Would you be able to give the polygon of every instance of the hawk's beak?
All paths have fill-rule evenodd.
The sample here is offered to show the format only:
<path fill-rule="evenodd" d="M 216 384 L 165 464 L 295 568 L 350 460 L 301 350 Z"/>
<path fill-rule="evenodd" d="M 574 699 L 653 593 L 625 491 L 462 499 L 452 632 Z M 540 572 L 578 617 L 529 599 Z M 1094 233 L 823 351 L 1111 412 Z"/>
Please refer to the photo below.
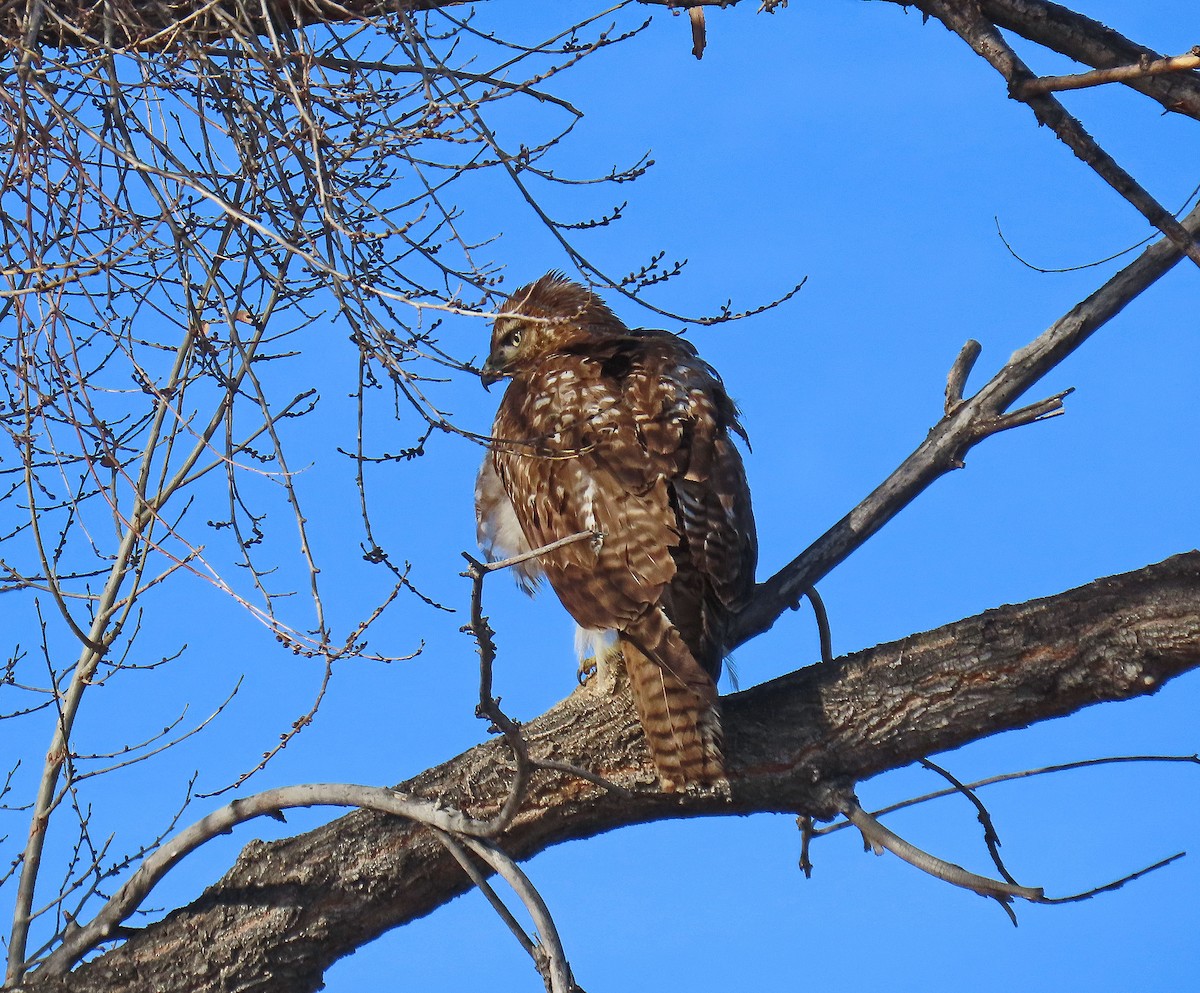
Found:
<path fill-rule="evenodd" d="M 484 388 L 490 390 L 491 385 L 505 377 L 505 374 L 497 370 L 489 357 L 482 367 L 480 374 L 480 378 Z"/>

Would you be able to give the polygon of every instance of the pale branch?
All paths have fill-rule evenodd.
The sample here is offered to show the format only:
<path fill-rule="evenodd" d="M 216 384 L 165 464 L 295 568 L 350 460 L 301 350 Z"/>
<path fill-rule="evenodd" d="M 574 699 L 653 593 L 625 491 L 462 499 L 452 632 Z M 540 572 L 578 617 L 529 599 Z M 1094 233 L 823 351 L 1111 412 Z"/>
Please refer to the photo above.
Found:
<path fill-rule="evenodd" d="M 844 804 L 843 815 L 862 833 L 864 840 L 877 851 L 886 850 L 924 872 L 953 885 L 1005 902 L 1017 897 L 1034 902 L 1040 902 L 1045 894 L 1042 888 L 1025 886 L 982 876 L 939 858 L 915 846 L 887 828 L 876 818 L 864 810 L 852 796 Z"/>
<path fill-rule="evenodd" d="M 459 813 L 439 806 L 436 802 L 412 797 L 391 789 L 351 784 L 305 784 L 272 789 L 236 800 L 192 824 L 151 854 L 105 905 L 90 923 L 72 928 L 59 946 L 40 968 L 48 975 L 63 975 L 84 956 L 102 943 L 121 933 L 123 923 L 135 912 L 165 875 L 186 856 L 217 836 L 229 833 L 237 825 L 262 816 L 280 817 L 283 810 L 300 807 L 324 806 L 357 807 L 402 817 L 435 830 L 468 839 L 472 835 L 492 834 L 489 825 L 473 821 Z"/>
<path fill-rule="evenodd" d="M 1013 94 L 1020 99 L 1039 94 L 1092 87 L 1115 82 L 1124 82 L 1160 74 L 1200 69 L 1200 45 L 1184 55 L 1155 59 L 1144 58 L 1134 64 L 1094 70 L 1084 73 L 1038 77 L 1016 85 Z"/>
<path fill-rule="evenodd" d="M 1017 351 L 992 379 L 968 400 L 950 404 L 953 392 L 961 390 L 973 361 L 968 344 L 956 360 L 947 384 L 947 404 L 952 407 L 908 458 L 857 506 L 778 573 L 759 586 L 755 598 L 738 619 L 737 638 L 738 645 L 770 628 L 782 613 L 796 604 L 806 588 L 818 582 L 942 475 L 963 466 L 966 453 L 981 440 L 1000 430 L 1055 414 L 1065 392 L 1010 413 L 1012 403 L 1181 260 L 1182 254 L 1173 241 L 1164 238 L 1149 246 L 1134 260 L 1030 343 Z M 1200 205 L 1181 222 L 1190 235 L 1200 230 Z"/>
<path fill-rule="evenodd" d="M 948 416 L 954 413 L 963 403 L 966 383 L 982 351 L 982 344 L 973 339 L 967 339 L 948 373 L 945 394 L 944 413 Z"/>
<path fill-rule="evenodd" d="M 568 775 L 539 771 L 532 777 L 524 808 L 497 843 L 514 859 L 524 859 L 561 841 L 588 837 L 617 827 L 666 818 L 775 811 L 833 818 L 855 783 L 945 749 L 1100 703 L 1156 692 L 1165 682 L 1200 665 L 1200 553 L 1187 553 L 1130 574 L 1110 577 L 1055 597 L 994 610 L 935 630 L 806 668 L 723 700 L 732 796 L 662 794 L 628 697 L 600 693 L 590 684 L 522 729 L 531 754 L 591 767 L 630 792 L 618 795 Z M 273 843 L 250 843 L 226 877 L 195 901 L 63 978 L 36 973 L 22 987 L 31 993 L 154 990 L 195 992 L 252 986 L 261 993 L 316 991 L 329 964 L 385 931 L 432 911 L 471 885 L 450 853 L 423 827 L 372 812 L 356 812 L 312 832 Z M 431 798 L 478 821 L 495 813 L 509 794 L 512 759 L 504 742 L 490 741 L 398 787 L 409 796 Z"/>
<path fill-rule="evenodd" d="M 470 563 L 471 571 L 462 575 L 476 579 L 476 570 L 480 575 L 495 571 L 501 571 L 534 559 L 563 547 L 588 539 L 599 542 L 603 537 L 603 532 L 589 530 L 572 534 L 539 547 L 504 559 L 485 562 L 479 562 L 465 552 L 462 556 Z"/>
<path fill-rule="evenodd" d="M 987 19 L 999 27 L 1068 57 L 1081 64 L 1104 69 L 1160 59 L 1161 54 L 1124 36 L 1114 29 L 1061 5 L 1043 0 L 978 0 L 979 9 Z M 1200 76 L 1190 72 L 1123 79 L 1125 84 L 1160 103 L 1165 109 L 1200 120 Z M 903 4 L 905 0 L 890 0 Z"/>
<path fill-rule="evenodd" d="M 1085 768 L 1127 763 L 1183 763 L 1200 766 L 1200 755 L 1126 755 L 1091 758 L 990 776 L 964 784 L 954 780 L 955 785 L 899 801 L 873 811 L 873 816 L 880 817 L 911 807 L 946 797 L 965 794 L 971 797 L 978 789 L 988 786 Z M 848 820 L 840 820 L 820 827 L 810 826 L 807 831 L 809 838 L 832 834 L 852 826 Z M 927 760 L 920 760 L 924 767 L 934 769 L 944 776 L 950 776 L 947 772 Z"/>

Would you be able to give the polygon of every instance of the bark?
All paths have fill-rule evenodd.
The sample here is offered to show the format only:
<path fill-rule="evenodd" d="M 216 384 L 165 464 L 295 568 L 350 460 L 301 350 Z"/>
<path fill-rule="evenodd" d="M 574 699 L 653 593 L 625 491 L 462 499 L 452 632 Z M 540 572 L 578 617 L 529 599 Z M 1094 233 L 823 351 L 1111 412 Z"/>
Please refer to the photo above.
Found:
<path fill-rule="evenodd" d="M 30 41 L 52 48 L 96 49 L 102 45 L 158 51 L 173 48 L 186 41 L 203 43 L 231 37 L 231 26 L 244 36 L 259 36 L 313 24 L 366 20 L 403 11 L 425 10 L 461 4 L 467 0 L 275 0 L 263 4 L 248 4 L 227 0 L 209 5 L 179 0 L 106 0 L 101 4 L 84 0 L 10 0 L 0 3 L 0 46 L 21 49 Z M 1024 38 L 1093 68 L 1112 68 L 1162 56 L 1101 23 L 1048 0 L 977 0 L 980 11 L 989 21 Z M 1125 82 L 1171 111 L 1200 119 L 1200 74 L 1181 72 Z M 696 0 L 696 7 L 736 5 L 740 0 Z M 684 6 L 676 0 L 641 0 L 651 6 Z M 907 8 L 912 0 L 888 0 Z M 270 26 L 262 12 L 264 7 L 271 12 Z"/>
<path fill-rule="evenodd" d="M 1055 597 L 999 609 L 820 665 L 810 666 L 724 700 L 732 796 L 661 795 L 654 788 L 654 773 L 627 696 L 593 682 L 524 728 L 532 756 L 583 765 L 633 793 L 616 794 L 560 773 L 536 773 L 522 811 L 501 841 L 508 853 L 525 859 L 551 845 L 650 820 L 765 811 L 803 812 L 827 818 L 852 784 L 929 754 L 1103 702 L 1151 694 L 1173 677 L 1200 665 L 1200 553 L 1192 552 L 1133 573 L 1104 579 Z M 429 913 L 469 887 L 464 873 L 428 832 L 398 819 L 359 811 L 292 840 L 248 844 L 229 873 L 192 904 L 129 937 L 126 943 L 63 978 L 33 976 L 24 989 L 41 993 L 240 990 L 286 993 L 316 990 L 328 965 L 383 932 Z M 511 763 L 502 741 L 488 742 L 398 787 L 483 817 L 497 810 L 505 795 Z"/>
<path fill-rule="evenodd" d="M 1101 23 L 1060 5 L 1039 0 L 979 0 L 980 11 L 992 23 L 1092 68 L 1105 69 L 1158 59 L 1164 54 L 1137 43 Z M 1166 109 L 1200 119 L 1200 75 L 1189 71 L 1129 80 L 1124 83 L 1157 101 Z"/>
<path fill-rule="evenodd" d="M 235 33 L 244 37 L 266 36 L 319 23 L 363 21 L 401 12 L 433 9 L 466 2 L 462 0 L 268 0 L 264 3 L 245 3 L 240 0 L 217 0 L 211 3 L 197 3 L 192 0 L 65 0 L 11 0 L 0 5 L 0 39 L 5 39 L 8 47 L 22 48 L 26 40 L 54 49 L 73 48 L 96 51 L 100 47 L 149 51 L 169 50 L 183 43 L 207 43 L 232 37 Z"/>

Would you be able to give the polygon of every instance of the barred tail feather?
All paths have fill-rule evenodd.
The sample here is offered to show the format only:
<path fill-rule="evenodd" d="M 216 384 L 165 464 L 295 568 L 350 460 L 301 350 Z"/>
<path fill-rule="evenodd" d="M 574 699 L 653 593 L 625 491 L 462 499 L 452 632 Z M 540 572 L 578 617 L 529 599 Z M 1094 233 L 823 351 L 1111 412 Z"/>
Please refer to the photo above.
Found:
<path fill-rule="evenodd" d="M 678 634 L 663 617 L 663 637 L 656 638 L 658 623 L 652 622 L 621 633 L 620 644 L 636 709 L 664 792 L 680 792 L 692 787 L 712 787 L 725 783 L 720 719 L 715 685 L 695 660 Z"/>

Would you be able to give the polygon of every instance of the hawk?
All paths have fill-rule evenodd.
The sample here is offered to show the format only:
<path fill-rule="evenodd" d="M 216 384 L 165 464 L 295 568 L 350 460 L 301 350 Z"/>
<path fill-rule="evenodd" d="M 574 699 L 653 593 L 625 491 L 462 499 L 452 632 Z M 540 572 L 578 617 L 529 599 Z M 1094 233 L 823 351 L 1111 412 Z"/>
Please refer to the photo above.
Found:
<path fill-rule="evenodd" d="M 613 642 L 623 658 L 633 699 L 663 790 L 673 792 L 725 782 L 716 684 L 729 644 L 733 619 L 752 594 L 758 552 L 745 466 L 731 435 L 746 436 L 720 378 L 688 342 L 666 331 L 628 329 L 593 292 L 554 271 L 511 294 L 494 325 L 490 353 L 480 375 L 485 385 L 509 377 L 475 487 L 479 541 L 489 559 L 514 556 L 584 531 L 596 536 L 568 544 L 515 566 L 528 592 L 543 575 L 580 628 L 581 656 Z"/>

